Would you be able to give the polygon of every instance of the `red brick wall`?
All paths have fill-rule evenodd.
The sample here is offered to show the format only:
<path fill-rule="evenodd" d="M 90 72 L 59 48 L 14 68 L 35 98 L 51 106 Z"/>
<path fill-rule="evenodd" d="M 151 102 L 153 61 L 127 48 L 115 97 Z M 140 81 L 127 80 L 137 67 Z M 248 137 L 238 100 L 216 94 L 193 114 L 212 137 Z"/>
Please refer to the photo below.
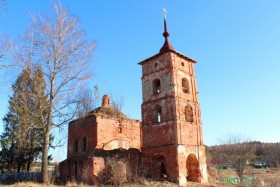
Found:
<path fill-rule="evenodd" d="M 200 137 L 201 135 L 201 130 L 199 124 L 198 125 L 194 123 L 179 123 L 177 124 L 178 134 L 178 142 L 179 144 L 190 145 L 190 146 L 195 145 L 201 145 Z"/>
<path fill-rule="evenodd" d="M 124 149 L 135 148 L 140 149 L 140 123 L 139 121 L 123 118 L 117 118 L 105 116 L 98 116 L 97 119 L 97 144 L 96 148 L 108 150 L 120 148 L 126 148 Z"/>
<path fill-rule="evenodd" d="M 140 122 L 136 120 L 132 120 L 127 118 L 117 118 L 110 116 L 96 116 L 92 115 L 85 118 L 73 121 L 69 124 L 68 137 L 68 158 L 75 156 L 81 156 L 89 154 L 95 149 L 103 149 L 107 150 L 121 148 L 129 149 L 130 148 L 135 148 L 140 149 L 141 140 L 140 137 Z M 83 150 L 83 138 L 86 138 L 86 150 Z M 75 144 L 78 139 L 78 151 L 76 152 Z"/>
<path fill-rule="evenodd" d="M 95 147 L 97 142 L 96 125 L 96 118 L 93 114 L 91 116 L 70 122 L 69 124 L 68 133 L 68 158 L 74 156 L 81 156 L 90 153 Z M 86 138 L 86 149 L 84 152 L 83 147 L 83 138 Z M 75 141 L 78 140 L 78 152 L 76 152 L 75 147 Z"/>
<path fill-rule="evenodd" d="M 166 145 L 175 144 L 176 142 L 176 133 L 174 129 L 175 126 L 174 123 L 171 123 L 167 122 L 165 123 L 161 123 L 156 125 L 148 126 L 143 126 L 142 132 L 144 135 L 142 139 L 143 147 L 148 147 L 162 145 Z"/>
<path fill-rule="evenodd" d="M 179 179 L 178 178 L 178 171 L 177 152 L 177 148 L 174 146 L 161 146 L 163 147 L 152 148 L 143 150 L 142 159 L 143 168 L 144 176 L 147 176 L 154 178 L 161 178 L 160 173 L 159 173 L 161 168 L 157 162 L 158 162 L 155 158 L 159 156 L 163 156 L 165 160 L 164 163 L 166 168 L 167 178 L 175 180 Z M 148 175 L 153 175 L 151 176 Z"/>
<path fill-rule="evenodd" d="M 68 177 L 68 172 L 67 161 L 68 163 L 67 159 L 59 163 L 59 168 L 60 178 L 62 181 L 66 181 Z"/>
<path fill-rule="evenodd" d="M 92 160 L 92 175 L 94 179 L 95 180 L 99 180 L 99 176 L 103 171 L 105 167 L 105 162 L 104 158 L 100 157 L 93 157 Z"/>

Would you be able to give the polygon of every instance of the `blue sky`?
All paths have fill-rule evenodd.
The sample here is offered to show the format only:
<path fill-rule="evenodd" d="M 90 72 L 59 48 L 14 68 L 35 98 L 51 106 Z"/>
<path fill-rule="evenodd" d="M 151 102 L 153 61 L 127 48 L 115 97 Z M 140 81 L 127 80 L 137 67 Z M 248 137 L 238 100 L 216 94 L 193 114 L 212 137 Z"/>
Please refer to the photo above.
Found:
<path fill-rule="evenodd" d="M 88 33 L 88 39 L 96 41 L 96 47 L 91 64 L 91 70 L 94 75 L 89 85 L 97 84 L 103 93 L 113 94 L 124 98 L 123 112 L 132 118 L 141 119 L 141 104 L 142 100 L 141 87 L 141 68 L 137 63 L 159 52 L 164 40 L 162 36 L 163 30 L 163 19 L 162 8 L 166 8 L 168 12 L 167 17 L 168 28 L 170 35 L 169 40 L 177 51 L 198 61 L 195 68 L 198 85 L 200 102 L 202 113 L 204 141 L 205 145 L 214 145 L 219 143 L 217 139 L 230 133 L 241 134 L 252 140 L 268 142 L 280 142 L 280 120 L 279 109 L 280 99 L 280 52 L 279 48 L 280 40 L 280 1 L 276 0 L 265 1 L 257 0 L 243 0 L 227 1 L 223 0 L 203 1 L 187 1 L 183 0 L 173 1 L 148 0 L 136 1 L 127 0 L 113 1 L 82 0 L 84 1 L 62 0 L 62 4 L 69 8 L 71 14 L 80 17 L 81 27 Z M 24 32 L 31 23 L 30 13 L 40 13 L 44 15 L 51 11 L 51 1 L 25 0 L 7 0 L 7 10 L 5 15 L 0 17 L 0 33 L 16 37 Z M 7 111 L 7 103 L 10 87 L 7 80 L 14 80 L 16 75 L 8 76 L 2 72 L 0 99 L 0 118 L 4 116 Z M 62 158 L 67 154 L 61 151 L 55 155 Z"/>

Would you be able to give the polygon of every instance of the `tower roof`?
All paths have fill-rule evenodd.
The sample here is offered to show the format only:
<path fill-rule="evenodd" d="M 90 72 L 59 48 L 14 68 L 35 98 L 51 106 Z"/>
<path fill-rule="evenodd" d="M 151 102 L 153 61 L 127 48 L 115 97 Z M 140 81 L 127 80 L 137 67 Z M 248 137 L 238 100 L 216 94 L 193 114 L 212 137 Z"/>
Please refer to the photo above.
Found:
<path fill-rule="evenodd" d="M 183 58 L 193 63 L 197 63 L 196 61 L 182 54 L 175 50 L 173 46 L 171 44 L 168 39 L 169 35 L 167 27 L 166 18 L 166 13 L 167 13 L 165 9 L 163 10 L 164 14 L 164 31 L 163 35 L 165 39 L 165 41 L 158 54 L 155 55 L 138 63 L 138 64 L 142 65 L 151 60 L 158 57 L 163 54 L 167 52 L 172 52 L 176 54 L 182 58 Z"/>
<path fill-rule="evenodd" d="M 156 53 L 158 54 L 154 55 L 153 56 L 146 59 L 140 62 L 137 63 L 140 65 L 142 65 L 149 61 L 158 57 L 169 51 L 174 53 L 181 57 L 181 58 L 186 59 L 186 60 L 191 62 L 193 63 L 197 63 L 195 60 L 188 57 L 172 49 L 169 50 L 161 53 Z"/>
<path fill-rule="evenodd" d="M 164 31 L 163 35 L 165 39 L 165 41 L 161 49 L 160 48 L 160 53 L 162 53 L 170 50 L 174 50 L 173 46 L 170 44 L 168 39 L 169 35 L 167 28 L 166 17 L 166 12 L 164 9 Z"/>

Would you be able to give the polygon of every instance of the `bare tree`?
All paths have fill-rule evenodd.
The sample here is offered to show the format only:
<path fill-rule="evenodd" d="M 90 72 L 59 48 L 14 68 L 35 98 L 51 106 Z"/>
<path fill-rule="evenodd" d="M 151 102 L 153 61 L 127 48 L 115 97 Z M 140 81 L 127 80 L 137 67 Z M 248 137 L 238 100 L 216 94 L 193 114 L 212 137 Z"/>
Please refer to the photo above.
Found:
<path fill-rule="evenodd" d="M 120 96 L 114 96 L 116 97 L 111 96 L 112 109 L 113 107 L 116 111 L 116 115 L 119 116 L 122 114 L 122 110 L 124 102 L 124 100 L 122 96 L 118 97 Z"/>
<path fill-rule="evenodd" d="M 11 44 L 10 40 L 8 36 L 0 35 L 0 69 L 2 68 L 6 68 L 10 66 L 9 63 L 6 62 L 7 59 L 5 58 L 8 54 L 11 48 Z"/>
<path fill-rule="evenodd" d="M 3 64 L 4 60 L 4 56 L 5 58 L 11 46 L 11 43 L 8 37 L 9 36 L 1 35 L 0 33 L 0 68 L 7 67 L 7 64 Z M 6 8 L 5 0 L 0 0 L 0 18 L 4 12 L 5 12 Z"/>
<path fill-rule="evenodd" d="M 243 178 L 244 171 L 246 167 L 247 163 L 247 161 L 251 158 L 252 150 L 251 152 L 252 147 L 250 143 L 249 139 L 245 138 L 246 137 L 241 135 L 235 134 L 228 134 L 225 139 L 220 139 L 221 147 L 220 145 L 217 151 L 220 153 L 217 154 L 220 160 L 219 162 L 223 162 L 225 164 L 231 164 L 233 165 L 236 172 L 240 179 Z"/>
<path fill-rule="evenodd" d="M 263 145 L 263 154 L 264 160 L 268 161 L 270 165 L 270 166 L 278 168 L 280 165 L 280 143 L 267 143 Z"/>
<path fill-rule="evenodd" d="M 98 85 L 94 85 L 93 94 L 93 109 L 99 107 L 101 104 L 101 95 Z"/>
<path fill-rule="evenodd" d="M 15 60 L 18 62 L 25 62 L 28 64 L 35 65 L 37 64 L 41 65 L 45 78 L 47 86 L 48 103 L 47 118 L 41 118 L 44 139 L 43 143 L 42 162 L 42 167 L 43 183 L 49 183 L 47 167 L 48 169 L 48 155 L 50 135 L 52 128 L 59 128 L 73 119 L 75 115 L 74 112 L 75 111 L 73 97 L 75 92 L 79 87 L 81 82 L 89 78 L 88 65 L 94 46 L 93 42 L 87 42 L 85 32 L 79 28 L 79 22 L 77 17 L 70 16 L 67 9 L 63 7 L 60 3 L 53 3 L 53 9 L 55 14 L 53 17 L 49 16 L 44 16 L 38 15 L 32 16 L 33 23 L 30 29 L 25 33 L 26 38 L 22 45 L 18 47 L 19 51 L 15 52 Z"/>
<path fill-rule="evenodd" d="M 6 10 L 6 1 L 4 0 L 0 0 L 0 16 L 1 18 L 2 14 L 4 14 Z"/>
<path fill-rule="evenodd" d="M 82 88 L 78 93 L 76 97 L 77 101 L 77 116 L 78 118 L 82 118 L 88 115 L 89 112 L 98 106 L 98 103 L 100 103 L 100 95 L 99 90 L 97 84 L 96 86 L 95 84 L 93 92 L 88 86 Z"/>

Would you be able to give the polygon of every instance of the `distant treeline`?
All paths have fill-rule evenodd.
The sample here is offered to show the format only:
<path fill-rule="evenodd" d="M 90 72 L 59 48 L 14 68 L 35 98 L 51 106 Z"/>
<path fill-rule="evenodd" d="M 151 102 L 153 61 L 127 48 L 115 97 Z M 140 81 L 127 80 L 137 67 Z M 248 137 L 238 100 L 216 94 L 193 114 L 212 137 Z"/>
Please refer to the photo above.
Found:
<path fill-rule="evenodd" d="M 280 165 L 280 142 L 276 143 L 265 143 L 254 141 L 252 142 L 239 143 L 231 144 L 227 144 L 212 146 L 206 146 L 207 158 L 208 165 L 216 166 L 225 165 L 229 165 L 233 164 L 236 160 L 245 159 L 247 164 L 248 164 L 252 162 L 263 161 L 267 162 L 268 166 L 271 167 L 279 167 Z"/>

